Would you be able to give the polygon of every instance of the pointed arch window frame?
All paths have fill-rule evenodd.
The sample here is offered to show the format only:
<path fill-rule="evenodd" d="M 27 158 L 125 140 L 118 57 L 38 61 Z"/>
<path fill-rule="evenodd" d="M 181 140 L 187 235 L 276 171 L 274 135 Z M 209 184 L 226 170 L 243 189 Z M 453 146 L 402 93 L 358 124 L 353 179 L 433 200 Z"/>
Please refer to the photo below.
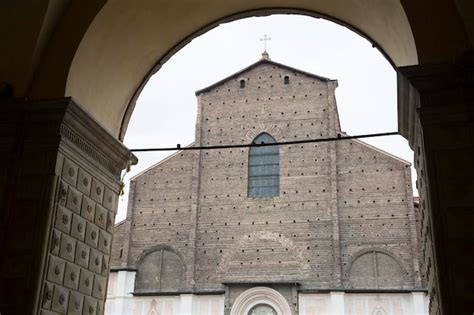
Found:
<path fill-rule="evenodd" d="M 248 197 L 253 198 L 278 197 L 280 193 L 280 158 L 279 145 L 271 146 L 252 147 L 249 149 L 248 162 L 247 193 Z M 273 136 L 266 132 L 262 132 L 254 138 L 253 143 L 278 143 Z"/>

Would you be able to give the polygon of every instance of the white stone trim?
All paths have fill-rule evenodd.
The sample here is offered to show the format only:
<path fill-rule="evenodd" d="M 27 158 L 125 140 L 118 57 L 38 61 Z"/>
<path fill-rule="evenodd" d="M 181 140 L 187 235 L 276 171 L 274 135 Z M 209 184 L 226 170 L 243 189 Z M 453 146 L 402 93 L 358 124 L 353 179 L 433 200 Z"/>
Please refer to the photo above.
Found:
<path fill-rule="evenodd" d="M 286 300 L 280 293 L 273 289 L 266 287 L 255 287 L 245 291 L 237 298 L 233 304 L 230 315 L 248 315 L 248 312 L 255 306 L 259 304 L 266 304 L 272 307 L 277 313 L 277 315 L 291 315 L 291 310 Z"/>

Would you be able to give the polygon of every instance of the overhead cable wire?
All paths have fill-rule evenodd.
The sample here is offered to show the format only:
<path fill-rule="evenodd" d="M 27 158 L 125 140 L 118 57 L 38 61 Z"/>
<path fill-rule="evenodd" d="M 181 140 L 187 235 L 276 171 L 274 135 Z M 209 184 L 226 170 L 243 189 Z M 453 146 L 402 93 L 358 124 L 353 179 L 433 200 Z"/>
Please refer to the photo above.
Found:
<path fill-rule="evenodd" d="M 387 132 L 383 133 L 379 133 L 359 135 L 349 136 L 342 134 L 338 134 L 337 137 L 324 138 L 314 139 L 298 140 L 290 141 L 285 141 L 273 143 L 248 143 L 244 144 L 222 145 L 196 146 L 181 147 L 179 143 L 176 147 L 160 148 L 140 148 L 130 149 L 131 152 L 143 152 L 166 151 L 175 151 L 198 150 L 208 150 L 223 149 L 240 148 L 253 147 L 272 146 L 276 145 L 281 146 L 299 144 L 316 143 L 325 142 L 346 140 L 378 137 L 399 135 L 399 132 Z"/>

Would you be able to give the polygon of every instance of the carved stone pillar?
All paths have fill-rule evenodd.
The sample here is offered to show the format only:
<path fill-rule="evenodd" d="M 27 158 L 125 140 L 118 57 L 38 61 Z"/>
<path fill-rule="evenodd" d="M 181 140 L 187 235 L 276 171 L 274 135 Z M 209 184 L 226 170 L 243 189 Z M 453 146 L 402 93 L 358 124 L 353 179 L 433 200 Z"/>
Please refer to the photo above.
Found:
<path fill-rule="evenodd" d="M 51 101 L 29 103 L 25 101 L 11 101 L 0 105 L 0 118 L 2 159 L 0 188 L 2 192 L 0 226 L 0 246 L 2 253 L 0 260 L 0 310 L 1 314 L 102 314 L 104 310 L 113 227 L 121 183 L 119 174 L 130 163 L 136 163 L 136 158 L 121 143 L 108 133 L 82 109 L 69 98 Z"/>
<path fill-rule="evenodd" d="M 474 308 L 472 296 L 474 289 L 473 279 L 474 253 L 472 246 L 474 242 L 473 224 L 474 210 L 474 59 L 472 55 L 467 55 L 451 63 L 405 67 L 399 68 L 399 130 L 408 139 L 412 148 L 415 152 L 415 165 L 418 175 L 417 185 L 420 195 L 420 230 L 422 254 L 421 259 L 424 284 L 428 286 L 430 297 L 430 314 L 470 314 Z"/>

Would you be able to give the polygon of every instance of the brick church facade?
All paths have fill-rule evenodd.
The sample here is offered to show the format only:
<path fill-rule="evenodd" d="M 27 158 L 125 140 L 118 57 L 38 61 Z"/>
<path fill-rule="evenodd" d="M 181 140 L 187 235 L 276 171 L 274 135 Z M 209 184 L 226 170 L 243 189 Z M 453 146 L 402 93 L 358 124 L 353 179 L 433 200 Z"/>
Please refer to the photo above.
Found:
<path fill-rule="evenodd" d="M 127 218 L 115 226 L 106 309 L 107 314 L 286 314 L 426 314 L 425 280 L 420 273 L 417 210 L 414 206 L 409 163 L 359 140 L 348 140 L 273 146 L 232 148 L 192 151 L 179 151 L 134 177 L 131 182 Z M 337 81 L 315 75 L 274 62 L 264 53 L 258 62 L 196 93 L 198 104 L 195 142 L 190 146 L 206 146 L 280 142 L 344 136 L 339 121 L 335 96 Z"/>

